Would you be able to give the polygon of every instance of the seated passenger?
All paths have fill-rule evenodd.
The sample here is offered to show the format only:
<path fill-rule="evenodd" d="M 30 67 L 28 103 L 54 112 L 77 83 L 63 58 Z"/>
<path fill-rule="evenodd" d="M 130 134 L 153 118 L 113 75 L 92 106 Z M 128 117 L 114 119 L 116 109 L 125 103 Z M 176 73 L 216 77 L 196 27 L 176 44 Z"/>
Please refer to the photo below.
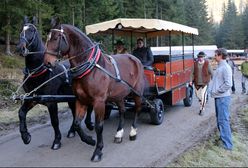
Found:
<path fill-rule="evenodd" d="M 146 47 L 145 48 L 144 43 L 143 39 L 139 38 L 138 40 L 137 38 L 137 45 L 136 49 L 134 49 L 132 54 L 140 60 L 141 62 L 145 67 L 148 66 L 148 67 L 152 65 L 154 60 L 153 55 L 150 48 L 148 47 Z"/>
<path fill-rule="evenodd" d="M 124 43 L 120 40 L 119 39 L 116 43 L 116 48 L 114 50 L 114 54 L 127 54 L 128 53 L 126 48 L 124 47 Z"/>

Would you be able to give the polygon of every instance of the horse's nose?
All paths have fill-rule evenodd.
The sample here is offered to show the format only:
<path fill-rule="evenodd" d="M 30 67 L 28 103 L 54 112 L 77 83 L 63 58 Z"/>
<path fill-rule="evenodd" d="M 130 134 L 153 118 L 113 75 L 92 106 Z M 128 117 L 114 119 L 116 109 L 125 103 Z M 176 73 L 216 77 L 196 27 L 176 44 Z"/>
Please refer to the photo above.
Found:
<path fill-rule="evenodd" d="M 16 48 L 15 52 L 19 53 L 22 57 L 23 56 L 25 52 L 25 44 L 23 43 L 21 43 L 17 45 Z"/>

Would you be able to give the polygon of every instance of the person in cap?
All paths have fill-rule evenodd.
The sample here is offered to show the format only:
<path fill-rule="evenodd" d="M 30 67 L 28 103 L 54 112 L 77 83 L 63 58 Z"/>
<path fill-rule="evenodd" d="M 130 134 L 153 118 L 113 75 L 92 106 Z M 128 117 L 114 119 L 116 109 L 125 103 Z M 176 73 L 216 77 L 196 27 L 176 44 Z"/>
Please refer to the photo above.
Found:
<path fill-rule="evenodd" d="M 231 102 L 231 98 L 232 76 L 232 70 L 231 68 L 226 61 L 227 55 L 227 50 L 223 48 L 220 48 L 215 51 L 215 57 L 216 61 L 218 64 L 217 68 L 215 71 L 213 78 L 209 87 L 210 94 L 215 100 L 215 107 L 216 115 L 217 127 L 220 133 L 220 140 L 222 141 L 223 145 L 222 147 L 227 150 L 232 150 L 233 146 L 232 140 L 232 136 L 230 124 L 230 110 L 229 110 Z"/>
<path fill-rule="evenodd" d="M 128 53 L 126 48 L 124 47 L 124 43 L 120 40 L 119 39 L 116 43 L 116 48 L 114 50 L 114 54 L 127 54 Z"/>
<path fill-rule="evenodd" d="M 199 115 L 203 115 L 204 114 L 205 106 L 207 101 L 207 97 L 208 91 L 207 93 L 207 88 L 212 76 L 213 76 L 213 71 L 209 62 L 207 59 L 205 59 L 206 54 L 202 51 L 198 53 L 197 58 L 194 62 L 194 64 L 193 68 L 191 72 L 191 80 L 190 84 L 192 85 L 193 84 L 195 88 L 195 93 L 200 103 L 200 106 Z"/>
<path fill-rule="evenodd" d="M 132 54 L 139 59 L 144 66 L 148 66 L 148 67 L 152 65 L 154 60 L 153 55 L 151 51 L 150 47 L 146 47 L 144 46 L 144 42 L 142 38 L 138 38 L 137 41 L 137 47 L 134 49 Z"/>

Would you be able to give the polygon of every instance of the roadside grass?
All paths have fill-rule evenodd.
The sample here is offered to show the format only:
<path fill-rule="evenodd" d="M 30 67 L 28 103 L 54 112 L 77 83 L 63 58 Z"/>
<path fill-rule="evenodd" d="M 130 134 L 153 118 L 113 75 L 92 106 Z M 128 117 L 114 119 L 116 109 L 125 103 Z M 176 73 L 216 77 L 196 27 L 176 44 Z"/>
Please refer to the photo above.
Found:
<path fill-rule="evenodd" d="M 192 148 L 188 151 L 184 153 L 177 159 L 168 165 L 168 167 L 248 167 L 248 140 L 247 136 L 248 128 L 248 107 L 244 108 L 246 109 L 239 111 L 239 119 L 242 124 L 241 128 L 244 131 L 239 131 L 240 127 L 233 130 L 233 139 L 234 147 L 232 151 L 228 151 L 219 146 L 220 143 L 218 133 L 217 131 L 211 136 L 209 140 L 203 142 Z"/>
<path fill-rule="evenodd" d="M 0 67 L 3 68 L 15 69 L 18 68 L 23 68 L 25 64 L 24 63 L 24 58 L 23 58 L 19 56 L 10 56 L 4 55 L 0 53 Z"/>
<path fill-rule="evenodd" d="M 19 56 L 8 56 L 1 54 L 0 55 L 0 113 L 1 111 L 1 114 L 4 109 L 6 110 L 7 108 L 11 110 L 16 107 L 16 104 L 12 103 L 14 102 L 10 100 L 10 98 L 13 92 L 15 92 L 18 87 L 21 83 L 23 78 L 22 67 L 23 69 L 25 64 L 23 58 Z"/>
<path fill-rule="evenodd" d="M 0 135 L 4 135 L 4 131 L 7 131 L 15 128 L 18 127 L 19 123 L 18 111 L 21 106 L 20 102 L 11 109 L 1 109 L 0 114 L 0 132 L 3 131 Z M 44 124 L 48 122 L 50 117 L 46 106 L 38 104 L 32 109 L 28 112 L 26 122 L 27 122 L 27 126 L 30 127 L 30 125 L 37 124 Z M 69 116 L 67 115 L 69 110 L 67 103 L 59 103 L 58 108 L 59 114 L 59 118 L 65 118 L 62 116 L 64 113 L 66 118 L 67 117 Z"/>
<path fill-rule="evenodd" d="M 21 81 L 23 79 L 23 75 L 22 70 L 25 66 L 24 58 L 23 58 L 19 56 L 8 56 L 0 54 L 0 78 L 1 80 L 5 79 L 8 80 Z"/>

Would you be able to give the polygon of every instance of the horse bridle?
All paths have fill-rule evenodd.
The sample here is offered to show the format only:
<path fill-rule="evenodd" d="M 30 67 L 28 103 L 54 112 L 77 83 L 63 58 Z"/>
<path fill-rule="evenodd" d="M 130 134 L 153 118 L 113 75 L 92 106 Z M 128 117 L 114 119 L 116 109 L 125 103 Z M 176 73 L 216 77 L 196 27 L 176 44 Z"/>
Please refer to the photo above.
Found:
<path fill-rule="evenodd" d="M 51 29 L 49 34 L 48 35 L 45 47 L 46 49 L 45 53 L 56 56 L 56 57 L 60 58 L 62 57 L 61 50 L 61 42 L 63 39 L 68 47 L 68 43 L 65 33 L 64 35 L 64 31 L 61 25 L 61 29 Z M 55 31 L 60 33 L 59 45 L 57 46 L 59 46 L 57 50 L 59 51 L 57 52 L 49 51 L 47 48 L 47 43 L 51 38 L 52 31 Z"/>
<path fill-rule="evenodd" d="M 33 44 L 36 38 L 37 33 L 37 29 L 36 26 L 30 23 L 28 23 L 24 25 L 23 28 L 23 29 L 20 35 L 20 39 L 22 39 L 29 45 L 24 46 L 24 56 L 31 55 L 29 54 L 43 53 L 43 51 L 31 52 L 30 52 L 28 48 Z M 32 26 L 34 28 L 35 32 L 33 34 L 31 42 L 28 41 L 26 37 L 25 32 L 28 28 L 30 26 Z"/>

